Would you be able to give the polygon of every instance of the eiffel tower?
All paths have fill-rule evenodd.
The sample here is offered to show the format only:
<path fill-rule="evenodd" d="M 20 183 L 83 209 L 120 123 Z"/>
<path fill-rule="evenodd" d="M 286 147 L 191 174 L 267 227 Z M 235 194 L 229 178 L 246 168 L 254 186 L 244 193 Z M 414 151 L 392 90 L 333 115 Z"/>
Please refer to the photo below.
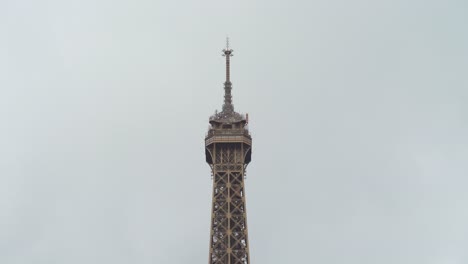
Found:
<path fill-rule="evenodd" d="M 224 102 L 221 112 L 217 112 L 209 118 L 210 127 L 205 138 L 205 147 L 206 161 L 211 167 L 213 182 L 211 225 L 209 259 L 209 264 L 250 264 L 250 257 L 248 235 L 244 181 L 246 173 L 246 168 L 251 160 L 252 146 L 252 140 L 248 128 L 248 117 L 235 112 L 232 102 L 230 74 L 230 60 L 234 50 L 229 48 L 229 40 L 227 45 L 223 52 L 226 62 L 226 80 L 224 84 Z"/>

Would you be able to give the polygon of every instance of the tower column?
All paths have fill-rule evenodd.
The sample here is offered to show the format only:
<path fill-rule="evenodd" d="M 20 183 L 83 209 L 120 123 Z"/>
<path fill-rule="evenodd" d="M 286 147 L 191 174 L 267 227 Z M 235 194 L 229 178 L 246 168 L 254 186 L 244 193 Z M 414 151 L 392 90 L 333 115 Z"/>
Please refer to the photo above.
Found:
<path fill-rule="evenodd" d="M 218 144 L 214 151 L 216 154 L 215 162 L 213 168 L 213 186 L 212 209 L 210 246 L 210 264 L 249 264 L 248 235 L 246 213 L 244 182 L 244 166 L 242 148 L 240 144 Z"/>
<path fill-rule="evenodd" d="M 211 222 L 209 264 L 250 264 L 250 256 L 248 238 L 245 191 L 245 170 L 251 159 L 252 139 L 247 127 L 247 119 L 242 115 L 234 111 L 231 92 L 232 86 L 230 79 L 230 58 L 233 52 L 228 46 L 223 50 L 223 54 L 226 58 L 226 80 L 224 84 L 224 103 L 221 111 L 210 117 L 210 127 L 205 138 L 205 146 L 206 160 L 212 169 L 213 184 Z"/>

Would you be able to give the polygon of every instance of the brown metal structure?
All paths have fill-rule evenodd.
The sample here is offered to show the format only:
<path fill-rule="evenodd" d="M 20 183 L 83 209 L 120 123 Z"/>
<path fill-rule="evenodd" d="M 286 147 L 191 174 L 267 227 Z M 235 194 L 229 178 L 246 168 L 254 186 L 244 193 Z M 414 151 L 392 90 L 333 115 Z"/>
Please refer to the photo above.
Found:
<path fill-rule="evenodd" d="M 228 42 L 227 48 L 223 50 L 223 54 L 226 58 L 226 80 L 224 84 L 224 102 L 222 110 L 209 118 L 210 127 L 205 138 L 205 144 L 206 162 L 211 166 L 213 181 L 213 187 L 210 244 L 209 264 L 250 264 L 249 249 L 244 183 L 246 168 L 251 160 L 252 146 L 252 140 L 247 127 L 248 119 L 244 116 L 234 111 L 231 94 L 232 86 L 230 79 L 230 58 L 233 54 Z"/>

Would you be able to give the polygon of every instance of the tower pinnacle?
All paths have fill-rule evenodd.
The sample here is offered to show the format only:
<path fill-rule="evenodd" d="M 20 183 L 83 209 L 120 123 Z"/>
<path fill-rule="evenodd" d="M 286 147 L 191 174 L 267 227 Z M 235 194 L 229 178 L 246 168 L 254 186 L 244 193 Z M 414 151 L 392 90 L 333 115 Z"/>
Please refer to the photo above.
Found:
<path fill-rule="evenodd" d="M 223 55 L 226 59 L 226 79 L 224 83 L 224 101 L 221 112 L 217 112 L 212 116 L 210 117 L 210 121 L 216 122 L 231 123 L 240 121 L 245 120 L 244 116 L 234 111 L 234 106 L 232 102 L 232 96 L 231 92 L 232 88 L 232 84 L 230 80 L 230 57 L 233 56 L 233 51 L 229 45 L 229 38 L 227 38 L 226 43 L 226 48 L 222 50 Z"/>
<path fill-rule="evenodd" d="M 229 38 L 227 38 L 226 43 L 226 49 L 223 49 L 223 56 L 226 57 L 226 80 L 224 84 L 224 88 L 225 92 L 224 98 L 223 111 L 227 113 L 233 112 L 234 108 L 232 104 L 232 97 L 231 92 L 232 88 L 232 84 L 230 80 L 230 57 L 233 56 L 233 51 L 229 46 Z"/>

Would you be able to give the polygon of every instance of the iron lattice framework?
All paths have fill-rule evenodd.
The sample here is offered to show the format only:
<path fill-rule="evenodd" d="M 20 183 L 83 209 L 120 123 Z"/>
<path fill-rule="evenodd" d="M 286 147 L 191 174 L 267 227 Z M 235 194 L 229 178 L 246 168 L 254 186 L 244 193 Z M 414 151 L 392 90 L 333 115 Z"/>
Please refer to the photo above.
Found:
<path fill-rule="evenodd" d="M 223 110 L 210 117 L 210 126 L 205 141 L 206 162 L 211 166 L 213 181 L 213 187 L 210 244 L 209 264 L 249 264 L 249 248 L 244 183 L 246 168 L 251 159 L 251 150 L 252 142 L 247 125 L 248 120 L 245 116 L 235 112 L 232 102 L 230 75 L 230 58 L 233 52 L 228 46 L 222 51 L 226 59 L 226 80 L 224 84 L 225 93 L 224 98 Z"/>

